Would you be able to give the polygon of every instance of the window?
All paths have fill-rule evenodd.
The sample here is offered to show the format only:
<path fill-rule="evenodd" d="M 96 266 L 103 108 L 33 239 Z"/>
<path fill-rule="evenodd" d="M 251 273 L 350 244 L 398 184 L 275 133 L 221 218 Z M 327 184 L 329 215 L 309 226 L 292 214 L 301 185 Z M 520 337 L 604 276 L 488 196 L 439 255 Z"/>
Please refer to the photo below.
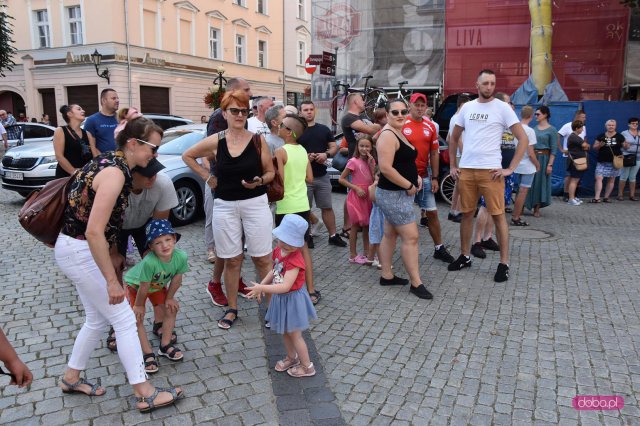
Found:
<path fill-rule="evenodd" d="M 303 41 L 298 41 L 298 56 L 297 65 L 304 65 L 306 60 L 306 43 Z"/>
<path fill-rule="evenodd" d="M 258 67 L 262 68 L 266 68 L 267 64 L 267 42 L 259 39 L 258 44 Z"/>
<path fill-rule="evenodd" d="M 267 15 L 267 0 L 257 0 L 257 12 L 263 14 Z"/>
<path fill-rule="evenodd" d="M 209 30 L 209 54 L 210 58 L 215 59 L 220 59 L 220 30 L 216 28 L 210 27 Z"/>
<path fill-rule="evenodd" d="M 305 19 L 305 1 L 307 0 L 297 0 L 297 18 L 300 19 Z"/>
<path fill-rule="evenodd" d="M 47 10 L 36 10 L 34 14 L 36 26 L 36 46 L 39 48 L 45 48 L 50 47 L 50 35 L 48 18 L 48 14 Z"/>
<path fill-rule="evenodd" d="M 71 45 L 76 45 L 83 44 L 83 38 L 81 10 L 80 6 L 73 6 L 67 8 L 67 14 L 69 29 L 69 40 Z"/>
<path fill-rule="evenodd" d="M 246 0 L 233 0 L 233 3 L 240 6 L 245 7 L 246 7 Z"/>
<path fill-rule="evenodd" d="M 245 37 L 241 35 L 236 35 L 236 62 L 239 63 L 244 64 L 246 61 L 246 56 Z"/>

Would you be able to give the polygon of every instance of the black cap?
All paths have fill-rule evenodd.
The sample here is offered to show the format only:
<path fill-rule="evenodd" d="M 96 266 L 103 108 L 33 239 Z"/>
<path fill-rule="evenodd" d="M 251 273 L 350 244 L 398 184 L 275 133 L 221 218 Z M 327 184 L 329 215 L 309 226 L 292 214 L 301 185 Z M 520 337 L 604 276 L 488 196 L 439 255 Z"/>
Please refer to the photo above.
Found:
<path fill-rule="evenodd" d="M 151 159 L 147 166 L 143 168 L 137 165 L 132 171 L 140 174 L 145 177 L 150 178 L 154 177 L 157 173 L 166 167 L 155 158 Z"/>

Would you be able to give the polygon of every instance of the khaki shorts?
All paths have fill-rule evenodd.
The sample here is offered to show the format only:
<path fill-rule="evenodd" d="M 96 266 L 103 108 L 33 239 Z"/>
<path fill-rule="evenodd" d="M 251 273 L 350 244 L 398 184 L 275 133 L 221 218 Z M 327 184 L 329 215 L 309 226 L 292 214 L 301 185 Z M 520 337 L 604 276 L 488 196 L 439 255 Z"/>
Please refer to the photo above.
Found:
<path fill-rule="evenodd" d="M 458 181 L 458 190 L 460 194 L 461 212 L 466 213 L 476 210 L 480 194 L 484 197 L 489 215 L 496 215 L 503 214 L 505 206 L 504 201 L 504 194 L 505 186 L 503 177 L 493 181 L 491 174 L 491 170 L 485 169 L 460 169 Z"/>

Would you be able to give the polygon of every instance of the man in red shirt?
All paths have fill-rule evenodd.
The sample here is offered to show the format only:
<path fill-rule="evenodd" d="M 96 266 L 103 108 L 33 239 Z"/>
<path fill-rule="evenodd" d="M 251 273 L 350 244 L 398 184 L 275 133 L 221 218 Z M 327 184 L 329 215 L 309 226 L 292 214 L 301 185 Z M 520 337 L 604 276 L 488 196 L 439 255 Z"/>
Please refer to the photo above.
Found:
<path fill-rule="evenodd" d="M 415 93 L 411 96 L 409 108 L 410 114 L 407 118 L 402 131 L 407 140 L 416 148 L 417 152 L 416 164 L 419 176 L 423 179 L 422 189 L 415 194 L 415 201 L 421 209 L 420 226 L 428 226 L 431 237 L 435 245 L 434 257 L 450 264 L 454 259 L 447 250 L 442 241 L 441 229 L 434 195 L 438 190 L 439 152 L 438 134 L 433 123 L 424 116 L 427 106 L 427 97 L 421 93 Z"/>

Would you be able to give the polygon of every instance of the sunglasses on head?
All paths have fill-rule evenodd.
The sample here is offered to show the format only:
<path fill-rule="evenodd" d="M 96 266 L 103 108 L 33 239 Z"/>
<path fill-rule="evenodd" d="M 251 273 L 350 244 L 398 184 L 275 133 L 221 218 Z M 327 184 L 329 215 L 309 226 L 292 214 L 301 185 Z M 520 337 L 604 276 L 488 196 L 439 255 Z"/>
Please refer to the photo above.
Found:
<path fill-rule="evenodd" d="M 143 140 L 135 138 L 136 141 L 140 143 L 148 145 L 152 147 L 152 153 L 154 154 L 158 152 L 159 146 Z"/>
<path fill-rule="evenodd" d="M 400 110 L 393 110 L 389 111 L 393 116 L 397 116 L 399 115 L 406 116 L 409 112 L 409 110 L 407 109 L 404 109 Z"/>
<path fill-rule="evenodd" d="M 232 115 L 236 116 L 240 114 L 245 115 L 243 116 L 248 116 L 248 114 L 250 110 L 246 108 L 229 108 L 226 110 L 232 114 Z"/>
<path fill-rule="evenodd" d="M 279 126 L 282 130 L 283 128 L 291 132 L 293 137 L 296 138 L 296 133 L 291 128 L 287 127 L 285 123 L 283 121 Z"/>

